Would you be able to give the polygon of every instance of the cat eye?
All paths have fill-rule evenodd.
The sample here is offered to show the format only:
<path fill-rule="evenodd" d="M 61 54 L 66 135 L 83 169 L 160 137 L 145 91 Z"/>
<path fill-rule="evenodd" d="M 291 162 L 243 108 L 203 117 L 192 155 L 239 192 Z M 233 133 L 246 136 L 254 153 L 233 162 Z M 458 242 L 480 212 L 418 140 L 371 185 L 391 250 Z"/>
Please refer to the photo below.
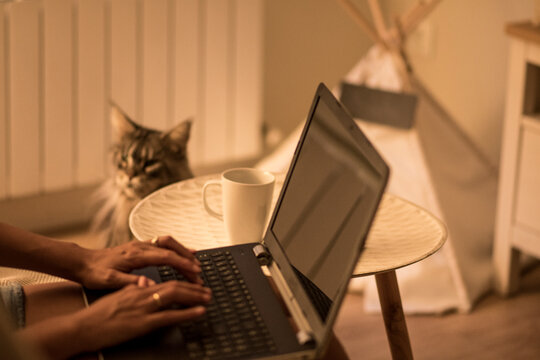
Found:
<path fill-rule="evenodd" d="M 161 169 L 163 165 L 161 163 L 154 160 L 149 160 L 151 161 L 146 161 L 144 165 L 144 169 L 145 173 L 150 174 L 154 173 Z"/>

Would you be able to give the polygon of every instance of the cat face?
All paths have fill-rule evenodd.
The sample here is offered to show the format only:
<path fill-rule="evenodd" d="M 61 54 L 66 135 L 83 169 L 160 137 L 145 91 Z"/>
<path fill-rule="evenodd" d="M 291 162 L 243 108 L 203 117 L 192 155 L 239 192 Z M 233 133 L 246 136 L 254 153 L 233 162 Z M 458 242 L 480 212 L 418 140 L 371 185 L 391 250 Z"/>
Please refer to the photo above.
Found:
<path fill-rule="evenodd" d="M 163 132 L 143 127 L 135 123 L 113 106 L 111 117 L 116 140 L 113 149 L 114 179 L 117 187 L 128 199 L 139 199 L 162 187 L 171 183 L 189 178 L 193 176 L 189 167 L 186 150 L 191 126 L 190 122 L 186 121 L 178 125 L 169 131 Z"/>

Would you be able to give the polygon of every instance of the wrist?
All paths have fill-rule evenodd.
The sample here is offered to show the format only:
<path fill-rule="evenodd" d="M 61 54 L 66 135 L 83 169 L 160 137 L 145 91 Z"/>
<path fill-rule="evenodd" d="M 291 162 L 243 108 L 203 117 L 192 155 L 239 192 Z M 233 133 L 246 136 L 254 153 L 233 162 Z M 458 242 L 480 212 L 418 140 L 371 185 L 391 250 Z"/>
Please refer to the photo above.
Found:
<path fill-rule="evenodd" d="M 56 267 L 56 275 L 82 284 L 88 265 L 88 258 L 91 251 L 73 243 L 67 242 L 62 243 L 57 252 L 52 257 L 58 258 L 58 262 L 55 267 Z"/>
<path fill-rule="evenodd" d="M 95 251 L 90 249 L 83 248 L 75 244 L 71 244 L 75 247 L 72 250 L 72 257 L 70 262 L 67 276 L 70 276 L 69 280 L 71 280 L 83 285 L 85 286 L 86 280 L 91 272 L 91 265 L 93 261 L 93 255 Z"/>

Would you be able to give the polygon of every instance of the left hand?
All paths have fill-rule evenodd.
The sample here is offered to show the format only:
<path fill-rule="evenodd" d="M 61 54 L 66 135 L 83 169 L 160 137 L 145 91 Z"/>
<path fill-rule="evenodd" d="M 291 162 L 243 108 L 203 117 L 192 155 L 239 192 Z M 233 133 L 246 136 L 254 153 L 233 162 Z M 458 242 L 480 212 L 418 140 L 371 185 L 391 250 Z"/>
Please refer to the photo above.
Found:
<path fill-rule="evenodd" d="M 102 297 L 83 310 L 73 312 L 69 311 L 64 315 L 52 317 L 38 321 L 18 331 L 16 336 L 20 337 L 21 344 L 33 344 L 49 359 L 70 359 L 74 355 L 86 352 L 93 352 L 132 339 L 159 328 L 176 325 L 182 322 L 189 321 L 201 316 L 206 312 L 205 306 L 211 299 L 211 291 L 198 284 L 176 281 L 169 281 L 159 284 L 146 284 L 142 284 L 126 286 L 122 289 Z M 180 309 L 170 305 L 182 305 Z"/>
<path fill-rule="evenodd" d="M 170 236 L 162 236 L 153 241 L 132 241 L 115 247 L 89 251 L 89 255 L 84 260 L 84 265 L 78 276 L 79 282 L 89 288 L 119 288 L 131 284 L 137 284 L 140 280 L 138 275 L 130 274 L 131 270 L 153 265 L 168 265 L 179 271 L 189 280 L 194 283 L 202 284 L 199 274 L 201 270 L 199 262 L 194 255 L 194 251 L 186 248 Z"/>

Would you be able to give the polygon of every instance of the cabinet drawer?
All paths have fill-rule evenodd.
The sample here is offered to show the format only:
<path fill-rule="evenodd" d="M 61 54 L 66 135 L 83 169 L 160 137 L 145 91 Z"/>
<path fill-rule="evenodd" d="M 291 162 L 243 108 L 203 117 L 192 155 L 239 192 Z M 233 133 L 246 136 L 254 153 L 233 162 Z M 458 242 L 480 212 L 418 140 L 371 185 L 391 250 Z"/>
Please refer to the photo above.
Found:
<path fill-rule="evenodd" d="M 517 194 L 515 219 L 519 223 L 540 231 L 540 132 L 530 129 L 524 128 L 522 137 L 516 193 Z"/>

